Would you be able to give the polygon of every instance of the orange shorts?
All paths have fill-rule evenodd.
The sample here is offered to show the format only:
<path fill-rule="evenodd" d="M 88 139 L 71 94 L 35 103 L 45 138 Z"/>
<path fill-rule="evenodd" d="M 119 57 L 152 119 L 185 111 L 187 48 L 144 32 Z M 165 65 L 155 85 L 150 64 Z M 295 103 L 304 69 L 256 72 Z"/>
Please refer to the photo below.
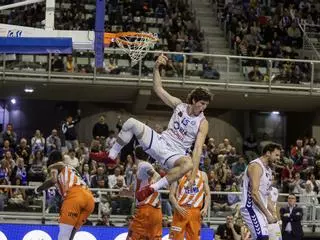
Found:
<path fill-rule="evenodd" d="M 184 240 L 184 236 L 186 235 L 186 240 L 199 240 L 200 238 L 201 221 L 200 210 L 199 208 L 191 208 L 187 209 L 188 213 L 188 217 L 185 217 L 181 216 L 176 210 L 174 213 L 173 220 L 171 226 L 169 237 L 170 240 Z"/>
<path fill-rule="evenodd" d="M 74 186 L 68 191 L 67 195 L 62 204 L 60 212 L 60 216 L 59 223 L 67 224 L 74 226 L 78 230 L 86 221 L 90 214 L 94 211 L 95 203 L 94 198 L 90 190 L 85 188 L 82 186 Z"/>
<path fill-rule="evenodd" d="M 162 238 L 162 213 L 161 208 L 155 208 L 149 205 L 144 205 L 137 208 L 133 219 L 132 222 L 129 227 L 128 239 L 131 240 L 161 240 Z"/>

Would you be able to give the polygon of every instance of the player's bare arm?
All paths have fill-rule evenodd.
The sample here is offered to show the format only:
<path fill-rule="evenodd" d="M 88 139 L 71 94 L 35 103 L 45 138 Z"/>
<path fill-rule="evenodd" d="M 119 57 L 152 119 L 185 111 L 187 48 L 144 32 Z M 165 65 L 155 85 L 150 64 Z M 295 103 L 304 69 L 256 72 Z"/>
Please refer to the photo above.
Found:
<path fill-rule="evenodd" d="M 209 206 L 210 206 L 211 196 L 210 190 L 208 182 L 208 178 L 206 173 L 201 171 L 202 176 L 204 183 L 205 200 L 203 209 L 201 211 L 201 216 L 204 217 L 206 216 Z"/>
<path fill-rule="evenodd" d="M 167 105 L 174 109 L 178 104 L 182 103 L 182 102 L 179 98 L 175 97 L 170 94 L 163 88 L 160 74 L 159 67 L 163 65 L 163 66 L 166 65 L 167 61 L 167 57 L 163 56 L 165 55 L 160 55 L 157 60 L 154 67 L 153 80 L 153 88 L 158 97 Z"/>
<path fill-rule="evenodd" d="M 198 132 L 194 148 L 192 155 L 193 167 L 192 175 L 190 183 L 191 182 L 193 183 L 196 177 L 198 168 L 199 168 L 199 164 L 202 151 L 203 144 L 205 143 L 205 140 L 208 133 L 208 122 L 205 118 L 201 123 L 199 128 L 199 132 Z"/>
<path fill-rule="evenodd" d="M 49 171 L 50 175 L 48 179 L 42 184 L 37 188 L 35 190 L 36 193 L 41 193 L 41 192 L 46 190 L 53 186 L 57 183 L 58 170 L 55 168 L 51 167 L 51 169 Z"/>
<path fill-rule="evenodd" d="M 276 217 L 276 210 L 274 206 L 274 202 L 272 200 L 270 195 L 268 198 L 267 208 L 270 213 L 275 217 Z"/>
<path fill-rule="evenodd" d="M 55 169 L 59 171 L 64 167 L 66 166 L 65 163 L 61 162 L 56 162 L 58 163 L 51 164 L 48 168 L 49 173 L 52 169 Z"/>
<path fill-rule="evenodd" d="M 173 182 L 170 187 L 169 199 L 173 206 L 175 207 L 178 203 L 176 198 L 177 190 L 178 185 L 177 182 Z"/>
<path fill-rule="evenodd" d="M 269 223 L 272 222 L 273 218 L 269 212 L 267 208 L 266 208 L 261 200 L 260 196 L 259 191 L 260 182 L 262 174 L 262 167 L 255 163 L 249 165 L 247 174 L 250 179 L 251 189 L 251 193 L 253 201 L 255 204 L 262 212 L 266 217 L 267 218 Z"/>
<path fill-rule="evenodd" d="M 180 215 L 185 216 L 187 216 L 187 212 L 184 208 L 180 206 L 177 200 L 177 196 L 178 192 L 177 193 L 178 184 L 177 182 L 173 182 L 170 187 L 169 199 L 172 204 L 173 207 L 178 211 Z"/>

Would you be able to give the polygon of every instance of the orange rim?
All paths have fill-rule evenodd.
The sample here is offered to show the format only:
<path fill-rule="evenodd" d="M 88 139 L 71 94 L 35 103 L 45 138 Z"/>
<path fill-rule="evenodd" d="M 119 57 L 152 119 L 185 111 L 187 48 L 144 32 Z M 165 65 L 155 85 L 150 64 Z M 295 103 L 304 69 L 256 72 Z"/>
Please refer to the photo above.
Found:
<path fill-rule="evenodd" d="M 126 32 L 120 32 L 118 33 L 104 33 L 104 43 L 106 44 L 110 44 L 112 40 L 112 39 L 116 39 L 124 45 L 143 45 L 146 43 L 138 42 L 130 42 L 120 38 L 125 37 L 142 37 L 149 38 L 151 42 L 157 42 L 158 40 L 159 39 L 152 34 L 150 33 Z"/>

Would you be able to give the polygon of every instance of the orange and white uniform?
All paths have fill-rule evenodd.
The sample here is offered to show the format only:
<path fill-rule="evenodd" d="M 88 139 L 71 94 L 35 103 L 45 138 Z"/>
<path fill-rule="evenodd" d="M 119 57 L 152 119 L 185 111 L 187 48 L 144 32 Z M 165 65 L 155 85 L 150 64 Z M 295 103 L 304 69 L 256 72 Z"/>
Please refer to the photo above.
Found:
<path fill-rule="evenodd" d="M 155 192 L 145 200 L 140 202 L 136 201 L 136 212 L 132 221 L 129 228 L 128 240 L 138 240 L 142 239 L 147 240 L 162 240 L 162 215 L 160 197 L 160 192 Z M 138 164 L 137 177 L 136 188 L 136 192 L 139 191 L 144 187 L 150 184 L 151 178 L 148 174 L 148 172 L 154 170 L 151 164 L 147 162 L 142 161 Z"/>
<path fill-rule="evenodd" d="M 70 166 L 65 166 L 59 171 L 56 169 L 52 169 L 50 173 L 56 174 L 57 180 L 57 187 L 63 199 L 62 208 L 61 206 L 59 223 L 64 224 L 70 225 L 74 226 L 77 230 L 84 224 L 91 213 L 93 212 L 95 204 L 93 195 L 86 184 L 82 179 L 77 170 Z"/>
<path fill-rule="evenodd" d="M 188 212 L 187 217 L 181 216 L 176 210 L 174 213 L 173 220 L 171 226 L 169 237 L 170 240 L 183 240 L 186 233 L 186 240 L 196 240 L 200 239 L 201 220 L 201 216 L 200 212 L 204 202 L 205 193 L 203 176 L 201 171 L 198 171 L 195 180 L 195 182 L 192 188 L 189 188 L 188 183 L 188 178 L 185 174 L 178 182 L 177 190 L 176 195 L 176 199 L 179 205 L 180 206 L 185 208 Z"/>

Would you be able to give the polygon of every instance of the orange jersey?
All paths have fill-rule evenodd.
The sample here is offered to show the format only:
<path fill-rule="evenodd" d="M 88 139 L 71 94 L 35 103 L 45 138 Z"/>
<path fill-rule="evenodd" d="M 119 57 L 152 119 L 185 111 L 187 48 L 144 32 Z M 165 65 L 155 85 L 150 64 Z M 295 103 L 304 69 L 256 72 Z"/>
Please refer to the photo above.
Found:
<path fill-rule="evenodd" d="M 67 196 L 68 192 L 72 187 L 77 186 L 86 186 L 86 184 L 82 179 L 80 175 L 75 168 L 74 168 L 70 166 L 66 166 L 62 168 L 62 170 L 58 173 L 57 180 L 57 186 L 60 193 L 63 198 L 64 198 Z"/>
<path fill-rule="evenodd" d="M 204 196 L 204 183 L 201 171 L 198 171 L 196 177 L 194 186 L 190 189 L 188 186 L 188 179 L 186 175 L 181 178 L 178 182 L 177 196 L 177 200 L 180 206 L 184 206 L 194 208 L 202 208 L 203 204 Z"/>
<path fill-rule="evenodd" d="M 138 164 L 137 179 L 136 188 L 136 192 L 140 191 L 142 188 L 150 184 L 151 182 L 151 178 L 148 174 L 148 171 L 153 170 L 153 168 L 151 164 L 147 162 L 141 162 Z M 160 194 L 159 192 L 155 192 L 151 195 L 145 200 L 141 202 L 136 201 L 137 206 L 150 205 L 157 208 L 160 208 Z"/>

